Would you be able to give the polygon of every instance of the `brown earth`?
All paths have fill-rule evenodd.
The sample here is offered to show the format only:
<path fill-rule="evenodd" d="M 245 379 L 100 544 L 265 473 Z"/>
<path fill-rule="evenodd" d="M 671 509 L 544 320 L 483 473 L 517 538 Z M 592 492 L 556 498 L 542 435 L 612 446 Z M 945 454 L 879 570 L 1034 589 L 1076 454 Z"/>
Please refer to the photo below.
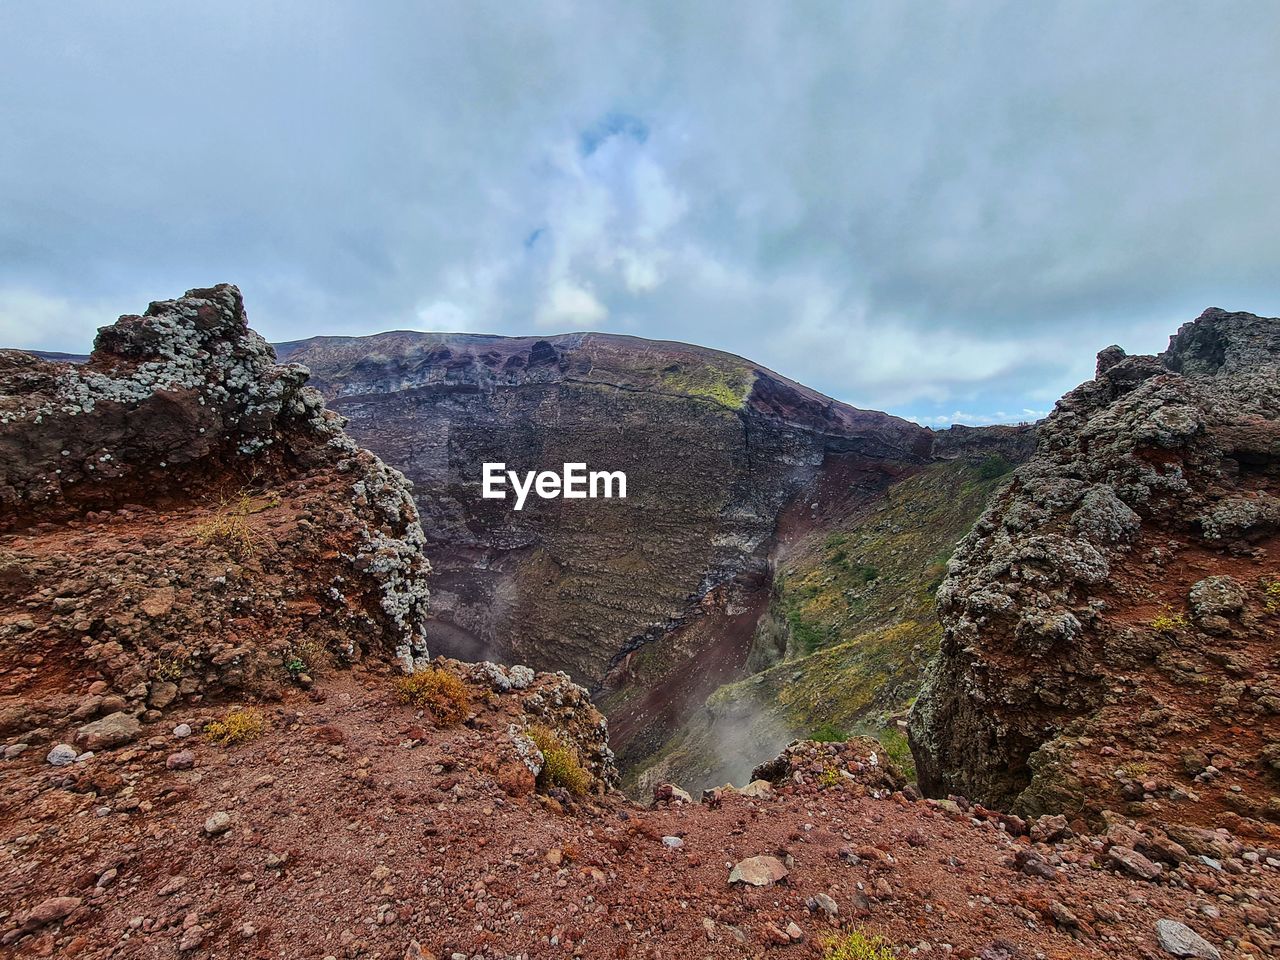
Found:
<path fill-rule="evenodd" d="M 1165 841 L 1115 825 L 1111 837 L 1072 837 L 1065 823 L 1032 824 L 1034 843 L 1018 819 L 908 798 L 893 790 L 893 771 L 871 766 L 865 745 L 800 745 L 777 787 L 762 799 L 721 794 L 713 802 L 642 807 L 615 794 L 557 801 L 540 794 L 511 795 L 499 786 L 504 730 L 526 720 L 525 693 L 493 694 L 472 683 L 477 712 L 465 726 L 441 731 L 392 698 L 386 673 L 361 667 L 324 678 L 310 694 L 296 691 L 266 710 L 270 728 L 260 740 L 230 749 L 169 734 L 178 719 L 198 729 L 214 711 L 198 707 L 174 712 L 135 745 L 78 764 L 73 774 L 47 766 L 35 751 L 0 766 L 0 920 L 14 957 L 401 957 L 416 939 L 424 956 L 628 957 L 819 956 L 822 938 L 853 930 L 881 933 L 891 944 L 959 957 L 1162 957 L 1152 926 L 1161 916 L 1184 921 L 1232 957 L 1280 955 L 1274 922 L 1280 905 L 1280 837 L 1234 839 L 1223 833 L 1199 838 L 1222 864 L 1217 870 Z M 786 881 L 759 890 L 727 883 L 731 864 L 760 854 L 790 863 Z M 1153 860 L 1167 859 L 1154 883 L 1130 876 L 1106 850 L 1146 844 Z M 56 896 L 78 900 L 65 918 L 16 936 L 34 907 Z M 166 758 L 186 748 L 194 755 L 191 769 L 166 770 Z M 218 811 L 230 816 L 227 832 L 210 837 L 204 823 Z M 822 893 L 839 909 L 833 919 L 805 904 Z M 801 931 L 797 943 L 784 935 L 791 922 Z M 1069 835 L 1049 843 L 1045 830 Z"/>

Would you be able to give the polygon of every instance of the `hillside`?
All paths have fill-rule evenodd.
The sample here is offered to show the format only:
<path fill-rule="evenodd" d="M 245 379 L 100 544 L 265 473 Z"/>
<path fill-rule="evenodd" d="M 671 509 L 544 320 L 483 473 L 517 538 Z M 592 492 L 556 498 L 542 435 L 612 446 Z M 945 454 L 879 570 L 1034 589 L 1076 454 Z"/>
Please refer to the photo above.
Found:
<path fill-rule="evenodd" d="M 490 658 L 567 671 L 598 695 L 631 783 L 722 685 L 736 683 L 783 657 L 791 661 L 823 644 L 853 637 L 842 626 L 855 606 L 868 623 L 891 628 L 921 614 L 898 605 L 888 577 L 850 606 L 841 594 L 809 612 L 810 624 L 780 610 L 795 603 L 783 575 L 789 552 L 850 529 L 881 506 L 895 486 L 938 465 L 1019 462 L 1029 454 L 1034 434 L 1027 428 L 958 429 L 937 433 L 886 414 L 848 407 L 739 357 L 690 345 L 600 334 L 579 334 L 542 339 L 398 332 L 362 338 L 318 338 L 279 346 L 280 358 L 305 364 L 332 407 L 347 417 L 351 434 L 413 480 L 434 569 L 432 613 L 426 631 L 433 649 L 466 659 Z M 523 470 L 583 461 L 589 468 L 626 471 L 630 496 L 614 501 L 530 501 L 522 511 L 479 495 L 481 464 L 496 460 Z M 914 695 L 915 666 L 937 646 L 934 632 L 907 627 L 890 637 L 863 683 L 897 692 L 840 709 L 841 722 L 878 729 Z M 941 501 L 942 511 L 904 514 L 913 550 L 933 564 L 944 561 L 984 505 L 979 496 Z M 800 716 L 775 725 L 761 716 L 759 746 L 729 767 L 717 763 L 695 779 L 698 786 L 742 773 L 814 724 Z"/>

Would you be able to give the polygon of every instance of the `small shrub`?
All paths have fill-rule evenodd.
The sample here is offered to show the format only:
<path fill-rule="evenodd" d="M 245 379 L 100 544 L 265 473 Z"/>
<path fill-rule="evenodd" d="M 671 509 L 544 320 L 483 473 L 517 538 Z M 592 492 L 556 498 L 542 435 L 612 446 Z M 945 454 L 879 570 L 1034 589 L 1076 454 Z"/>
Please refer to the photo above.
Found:
<path fill-rule="evenodd" d="M 453 726 L 465 720 L 471 708 L 470 693 L 464 682 L 456 675 L 446 670 L 433 667 L 410 675 L 399 677 L 395 682 L 396 693 L 401 701 L 430 713 L 436 724 L 440 726 Z"/>
<path fill-rule="evenodd" d="M 841 776 L 838 768 L 834 765 L 826 765 L 816 781 L 819 787 L 825 789 L 832 788 L 839 785 L 841 781 Z"/>
<path fill-rule="evenodd" d="M 807 738 L 817 742 L 826 743 L 844 742 L 848 739 L 845 733 L 833 724 L 828 722 L 821 725 L 813 730 Z"/>
<path fill-rule="evenodd" d="M 1158 632 L 1171 632 L 1185 628 L 1189 623 L 1184 615 L 1167 609 L 1152 620 L 1151 627 Z"/>
<path fill-rule="evenodd" d="M 198 524 L 195 529 L 195 535 L 204 543 L 221 545 L 237 562 L 249 559 L 255 552 L 258 538 L 249 521 L 249 516 L 256 511 L 247 493 L 242 491 L 231 501 L 223 499 L 216 514 Z"/>
<path fill-rule="evenodd" d="M 1264 608 L 1267 613 L 1274 613 L 1280 610 L 1280 580 L 1264 580 L 1262 584 L 1264 599 Z"/>
<path fill-rule="evenodd" d="M 263 733 L 266 727 L 266 721 L 260 712 L 252 709 L 232 708 L 222 718 L 214 720 L 206 725 L 205 732 L 211 742 L 226 746 L 234 746 L 246 743 L 256 739 Z"/>
<path fill-rule="evenodd" d="M 551 729 L 540 725 L 529 728 L 528 735 L 542 754 L 544 759 L 543 768 L 539 776 L 539 785 L 543 787 L 560 787 L 578 795 L 585 794 L 590 786 L 591 777 L 582 767 L 576 752 L 562 741 Z"/>
<path fill-rule="evenodd" d="M 172 655 L 159 657 L 152 663 L 151 670 L 152 679 L 164 682 L 178 682 L 192 666 L 191 657 L 183 651 Z"/>
<path fill-rule="evenodd" d="M 990 480 L 1005 475 L 1014 468 L 1006 459 L 997 454 L 988 457 L 982 461 L 978 468 L 978 475 L 983 480 Z"/>
<path fill-rule="evenodd" d="M 1153 769 L 1150 764 L 1143 762 L 1131 762 L 1120 766 L 1119 771 L 1122 776 L 1130 780 L 1140 781 L 1145 779 L 1151 775 Z"/>
<path fill-rule="evenodd" d="M 823 941 L 823 960 L 900 960 L 899 956 L 891 946 L 879 936 L 858 931 Z"/>
<path fill-rule="evenodd" d="M 285 670 L 292 676 L 296 677 L 302 674 L 314 675 L 318 673 L 323 664 L 324 656 L 324 649 L 322 644 L 313 638 L 307 637 L 292 642 L 286 649 L 283 656 Z"/>
<path fill-rule="evenodd" d="M 907 737 L 896 727 L 890 727 L 881 733 L 878 739 L 887 757 L 903 774 L 909 781 L 915 781 L 917 775 L 915 769 L 914 760 Z"/>

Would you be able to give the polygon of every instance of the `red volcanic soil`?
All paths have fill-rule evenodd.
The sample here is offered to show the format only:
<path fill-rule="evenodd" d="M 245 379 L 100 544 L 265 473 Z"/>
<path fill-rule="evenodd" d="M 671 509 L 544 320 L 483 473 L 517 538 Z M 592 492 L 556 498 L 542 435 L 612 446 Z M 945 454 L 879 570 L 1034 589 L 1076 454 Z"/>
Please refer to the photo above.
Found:
<path fill-rule="evenodd" d="M 1275 917 L 1280 898 L 1280 851 L 1219 834 L 1220 860 L 1165 864 L 1153 883 L 1125 873 L 1105 850 L 1134 833 L 1033 843 L 1018 820 L 874 789 L 856 747 L 802 746 L 781 785 L 770 795 L 644 808 L 614 793 L 563 803 L 539 794 L 513 795 L 500 788 L 495 745 L 524 711 L 519 695 L 475 691 L 479 709 L 463 727 L 438 730 L 391 697 L 389 676 L 361 669 L 324 677 L 314 690 L 262 708 L 270 723 L 262 738 L 231 750 L 169 732 L 182 719 L 199 731 L 212 710 L 191 709 L 148 728 L 150 738 L 63 769 L 45 764 L 46 745 L 0 764 L 0 920 L 7 956 L 112 957 L 661 957 L 819 956 L 824 938 L 854 929 L 881 934 L 904 955 L 996 958 L 1161 957 L 1153 926 L 1160 917 L 1186 922 L 1230 957 L 1276 955 Z M 732 864 L 761 854 L 789 864 L 784 881 L 760 889 L 728 884 Z M 64 915 L 33 926 L 30 911 L 52 898 L 66 898 L 36 916 Z M 190 769 L 168 769 L 167 757 L 190 749 Z M 820 894 L 837 906 L 833 918 L 807 902 Z M 230 824 L 211 837 L 205 823 L 222 812 Z M 1064 826 L 1032 828 L 1042 841 Z"/>

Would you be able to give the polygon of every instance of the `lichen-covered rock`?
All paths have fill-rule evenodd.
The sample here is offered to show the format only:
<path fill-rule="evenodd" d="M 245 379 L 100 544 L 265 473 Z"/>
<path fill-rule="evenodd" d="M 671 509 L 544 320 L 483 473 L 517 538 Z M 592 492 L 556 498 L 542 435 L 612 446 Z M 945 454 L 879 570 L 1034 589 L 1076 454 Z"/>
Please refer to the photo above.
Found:
<path fill-rule="evenodd" d="M 601 790 L 609 791 L 618 786 L 619 776 L 613 752 L 609 745 L 609 731 L 606 719 L 592 703 L 588 691 L 574 682 L 563 672 L 536 672 L 522 665 L 507 667 L 490 662 L 469 663 L 438 657 L 433 664 L 453 672 L 518 711 L 519 721 L 508 725 L 506 735 L 501 742 L 502 749 L 510 753 L 507 766 L 522 766 L 535 778 L 542 772 L 544 759 L 529 731 L 534 726 L 545 727 L 572 749 L 581 764 Z M 520 790 L 521 777 L 508 775 L 513 793 Z"/>
<path fill-rule="evenodd" d="M 1195 583 L 1189 592 L 1189 602 L 1196 617 L 1215 616 L 1229 616 L 1239 613 L 1245 606 L 1247 595 L 1245 588 L 1231 576 L 1221 575 L 1206 578 Z"/>
<path fill-rule="evenodd" d="M 0 351 L 0 602 L 25 616 L 0 618 L 0 662 L 14 682 L 0 699 L 0 720 L 21 706 L 14 731 L 73 718 L 91 731 L 220 693 L 241 689 L 268 695 L 308 671 L 402 648 L 421 659 L 428 592 L 423 533 L 407 479 L 352 442 L 298 365 L 277 366 L 271 346 L 249 328 L 238 289 L 223 285 L 159 303 L 100 330 L 93 355 L 82 365 L 45 362 L 15 351 Z M 68 672 L 56 685 L 39 683 L 42 670 L 27 663 L 36 651 Z"/>
<path fill-rule="evenodd" d="M 922 788 L 933 796 L 955 793 L 1029 813 L 1165 809 L 1187 810 L 1221 801 L 1246 815 L 1264 816 L 1269 797 L 1253 782 L 1230 773 L 1198 784 L 1175 760 L 1189 748 L 1223 756 L 1223 770 L 1246 770 L 1277 731 L 1267 707 L 1269 684 L 1250 680 L 1272 668 L 1275 604 L 1266 598 L 1280 518 L 1280 321 L 1211 309 L 1179 330 L 1160 357 L 1135 357 L 1113 347 L 1100 353 L 1096 377 L 1066 395 L 1039 428 L 1037 452 L 1014 476 L 955 552 L 937 597 L 944 638 L 910 719 L 910 737 Z"/>

